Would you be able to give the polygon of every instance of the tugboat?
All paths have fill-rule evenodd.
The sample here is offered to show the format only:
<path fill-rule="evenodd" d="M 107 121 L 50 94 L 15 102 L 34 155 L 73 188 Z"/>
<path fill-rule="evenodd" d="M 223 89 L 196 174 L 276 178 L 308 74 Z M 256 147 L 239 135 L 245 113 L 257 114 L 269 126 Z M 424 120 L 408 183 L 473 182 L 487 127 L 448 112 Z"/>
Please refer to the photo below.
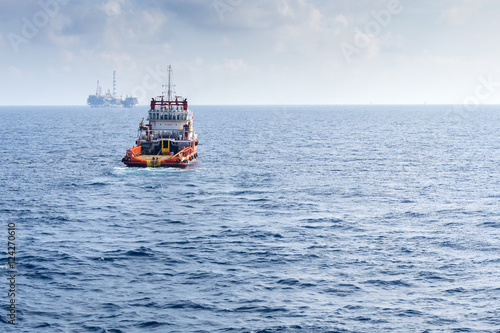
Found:
<path fill-rule="evenodd" d="M 167 96 L 163 95 L 153 98 L 150 104 L 150 109 L 148 113 L 148 124 L 144 125 L 144 117 L 139 125 L 139 131 L 136 143 L 137 145 L 127 150 L 126 155 L 121 161 L 128 166 L 135 167 L 185 167 L 193 163 L 198 156 L 197 151 L 198 137 L 194 130 L 193 123 L 193 116 L 188 107 L 188 100 L 179 96 L 172 97 L 171 75 L 172 71 L 171 66 L 168 66 L 168 89 Z"/>

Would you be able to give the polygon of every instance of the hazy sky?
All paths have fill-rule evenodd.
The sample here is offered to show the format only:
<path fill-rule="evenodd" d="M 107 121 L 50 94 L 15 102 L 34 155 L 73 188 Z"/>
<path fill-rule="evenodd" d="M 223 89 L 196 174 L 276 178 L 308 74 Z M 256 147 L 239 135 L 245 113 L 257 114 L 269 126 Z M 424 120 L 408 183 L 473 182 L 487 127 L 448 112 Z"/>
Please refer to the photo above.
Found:
<path fill-rule="evenodd" d="M 0 0 L 0 105 L 81 105 L 86 103 L 87 96 L 95 92 L 98 78 L 106 89 L 112 87 L 112 71 L 117 70 L 118 92 L 137 95 L 143 104 L 160 93 L 167 63 L 173 66 L 177 93 L 184 95 L 194 104 L 285 104 L 462 103 L 466 100 L 488 104 L 500 102 L 500 0 L 204 0 L 81 0 Z"/>

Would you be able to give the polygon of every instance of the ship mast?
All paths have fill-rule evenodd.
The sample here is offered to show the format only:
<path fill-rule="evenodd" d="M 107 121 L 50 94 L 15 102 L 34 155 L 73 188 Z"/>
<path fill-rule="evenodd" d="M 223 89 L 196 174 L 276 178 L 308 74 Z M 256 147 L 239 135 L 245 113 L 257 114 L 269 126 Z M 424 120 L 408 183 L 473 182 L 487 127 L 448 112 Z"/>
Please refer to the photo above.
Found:
<path fill-rule="evenodd" d="M 168 101 L 170 102 L 172 99 L 171 81 L 171 77 L 172 71 L 171 65 L 169 65 L 168 68 Z"/>

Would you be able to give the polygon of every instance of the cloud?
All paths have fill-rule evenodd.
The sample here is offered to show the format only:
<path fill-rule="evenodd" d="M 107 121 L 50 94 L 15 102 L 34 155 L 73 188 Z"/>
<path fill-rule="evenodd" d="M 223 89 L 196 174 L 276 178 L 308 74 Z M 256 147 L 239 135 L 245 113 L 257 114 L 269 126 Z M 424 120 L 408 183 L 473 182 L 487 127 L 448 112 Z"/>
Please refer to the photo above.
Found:
<path fill-rule="evenodd" d="M 168 20 L 165 14 L 155 8 L 146 8 L 143 4 L 125 0 L 109 0 L 98 6 L 83 2 L 72 2 L 58 15 L 53 19 L 52 28 L 49 32 L 50 39 L 54 46 L 61 48 L 76 47 L 86 50 L 94 50 L 99 52 L 124 50 L 128 51 L 132 48 L 139 50 L 143 48 L 143 44 L 164 45 L 166 37 L 164 27 Z"/>
<path fill-rule="evenodd" d="M 311 18 L 311 11 L 314 7 L 311 0 L 244 0 L 240 1 L 226 0 L 216 0 L 212 1 L 200 0 L 168 0 L 157 4 L 153 3 L 149 0 L 142 3 L 161 8 L 165 13 L 169 13 L 179 18 L 193 26 L 197 26 L 213 30 L 224 30 L 233 29 L 234 31 L 247 30 L 265 30 L 278 27 L 284 24 L 301 24 L 306 21 L 314 20 L 314 15 Z M 318 10 L 315 15 L 321 14 Z"/>
<path fill-rule="evenodd" d="M 8 83 L 0 83 L 0 90 L 8 92 L 4 103 L 18 100 L 27 83 L 14 77 L 30 74 L 33 86 L 40 86 L 39 82 L 47 82 L 46 88 L 33 89 L 44 102 L 50 98 L 57 103 L 84 102 L 87 90 L 92 91 L 96 78 L 109 87 L 112 70 L 118 70 L 120 90 L 126 91 L 142 82 L 148 67 L 170 64 L 174 66 L 179 87 L 195 88 L 198 95 L 197 103 L 217 103 L 215 91 L 230 90 L 233 103 L 253 101 L 254 91 L 271 90 L 267 102 L 276 103 L 274 91 L 286 101 L 300 101 L 302 95 L 296 94 L 297 82 L 305 82 L 307 93 L 326 103 L 355 100 L 364 103 L 369 98 L 353 92 L 359 85 L 369 91 L 373 86 L 373 78 L 380 78 L 380 100 L 413 98 L 411 93 L 395 84 L 414 76 L 421 95 L 434 95 L 438 85 L 449 91 L 462 77 L 486 64 L 493 66 L 500 53 L 500 47 L 495 43 L 498 26 L 496 3 L 492 0 L 449 0 L 442 2 L 427 0 L 405 3 L 404 11 L 378 34 L 365 30 L 366 23 L 374 20 L 371 13 L 387 9 L 388 0 L 216 0 L 229 6 L 222 19 L 214 6 L 215 0 L 116 0 L 70 1 L 26 44 L 22 44 L 19 54 L 12 52 L 8 38 L 9 32 L 21 34 L 24 17 L 31 19 L 40 8 L 39 0 L 0 1 L 0 44 L 7 51 L 2 53 L 4 70 L 13 80 Z M 354 56 L 355 62 L 347 63 L 339 46 L 343 42 L 355 45 L 357 39 L 371 40 Z M 442 22 L 468 25 L 445 28 L 435 20 L 440 14 Z M 384 95 L 384 86 L 394 86 L 394 94 Z M 400 80 L 385 82 L 387 72 Z M 52 85 L 58 85 L 64 92 L 53 93 Z M 403 64 L 394 60 L 407 59 Z M 463 63 L 475 64 L 464 68 Z M 356 34 L 356 26 L 362 31 Z"/>
<path fill-rule="evenodd" d="M 22 73 L 22 72 L 18 67 L 11 65 L 9 67 L 8 65 L 8 70 L 11 76 L 15 78 L 19 78 L 23 76 Z"/>
<path fill-rule="evenodd" d="M 117 16 L 121 14 L 122 12 L 122 7 L 124 0 L 109 0 L 109 1 L 105 3 L 101 6 L 104 12 L 109 16 Z"/>
<path fill-rule="evenodd" d="M 371 59 L 375 58 L 379 56 L 382 42 L 380 38 L 372 34 L 368 34 L 359 30 L 355 30 L 355 40 L 360 40 L 364 41 L 364 48 L 360 50 L 362 55 L 364 55 L 364 59 Z"/>
<path fill-rule="evenodd" d="M 472 16 L 483 8 L 486 4 L 491 2 L 491 0 L 462 0 L 461 4 L 453 6 L 444 11 L 440 18 L 440 22 L 447 22 L 458 25 L 467 23 Z"/>
<path fill-rule="evenodd" d="M 242 59 L 224 59 L 224 63 L 226 68 L 230 70 L 232 72 L 239 72 L 247 70 L 247 66 L 244 60 Z"/>
<path fill-rule="evenodd" d="M 349 24 L 346 17 L 344 15 L 340 14 L 335 17 L 335 22 L 340 23 L 341 23 L 345 26 L 343 27 L 347 27 Z"/>

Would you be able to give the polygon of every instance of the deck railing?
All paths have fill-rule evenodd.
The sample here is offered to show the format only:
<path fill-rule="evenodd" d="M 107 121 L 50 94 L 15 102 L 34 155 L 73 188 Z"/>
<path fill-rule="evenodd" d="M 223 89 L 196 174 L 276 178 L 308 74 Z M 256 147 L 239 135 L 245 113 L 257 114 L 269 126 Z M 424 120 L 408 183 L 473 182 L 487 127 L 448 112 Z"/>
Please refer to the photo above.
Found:
<path fill-rule="evenodd" d="M 191 155 L 194 151 L 194 150 L 193 146 L 189 146 L 184 148 L 183 149 L 173 156 L 173 158 L 181 157 L 185 157 Z"/>

